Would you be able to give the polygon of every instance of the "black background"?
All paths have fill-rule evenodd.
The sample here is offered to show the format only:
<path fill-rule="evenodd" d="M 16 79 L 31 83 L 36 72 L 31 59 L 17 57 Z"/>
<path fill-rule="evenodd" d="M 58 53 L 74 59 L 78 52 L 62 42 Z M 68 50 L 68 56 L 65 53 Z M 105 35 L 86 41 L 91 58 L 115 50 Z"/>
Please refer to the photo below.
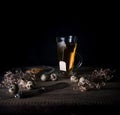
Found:
<path fill-rule="evenodd" d="M 0 72 L 13 68 L 18 67 L 32 66 L 41 65 L 47 65 L 54 66 L 58 65 L 57 59 L 56 44 L 56 40 L 55 40 L 57 36 L 66 35 L 74 35 L 78 36 L 78 46 L 77 51 L 82 55 L 83 59 L 83 66 L 109 67 L 114 69 L 119 68 L 119 27 L 119 14 L 118 10 L 119 6 L 117 6 L 118 3 L 113 4 L 113 0 L 111 4 L 107 2 L 101 3 L 96 4 L 95 2 L 90 4 L 88 2 L 83 5 L 81 2 L 76 5 L 72 4 L 73 5 L 62 3 L 61 6 L 59 1 L 55 6 L 52 2 L 52 5 L 47 2 L 43 5 L 40 3 L 35 5 L 27 3 L 28 4 L 22 3 L 13 3 L 10 1 L 11 5 L 7 2 L 3 5 L 1 3 L 0 22 Z M 113 108 L 111 110 L 115 112 Z M 107 114 L 109 112 L 106 110 Z"/>
<path fill-rule="evenodd" d="M 15 67 L 19 67 L 39 65 L 47 65 L 54 66 L 58 65 L 57 59 L 56 44 L 56 38 L 57 36 L 66 35 L 74 35 L 78 36 L 78 46 L 77 51 L 82 55 L 83 59 L 83 66 L 90 66 L 107 67 L 118 68 L 118 59 L 119 51 L 117 43 L 118 43 L 117 38 L 117 32 L 115 20 L 111 20 L 109 13 L 99 14 L 95 13 L 93 14 L 90 12 L 82 12 L 84 13 L 73 11 L 75 12 L 63 12 L 65 11 L 57 12 L 52 13 L 54 12 L 48 10 L 46 11 L 41 12 L 37 12 L 30 10 L 29 9 L 24 11 L 12 9 L 13 10 L 8 10 L 4 12 L 3 13 L 1 17 L 2 21 L 1 20 L 0 51 L 0 69 L 2 70 L 11 68 Z"/>

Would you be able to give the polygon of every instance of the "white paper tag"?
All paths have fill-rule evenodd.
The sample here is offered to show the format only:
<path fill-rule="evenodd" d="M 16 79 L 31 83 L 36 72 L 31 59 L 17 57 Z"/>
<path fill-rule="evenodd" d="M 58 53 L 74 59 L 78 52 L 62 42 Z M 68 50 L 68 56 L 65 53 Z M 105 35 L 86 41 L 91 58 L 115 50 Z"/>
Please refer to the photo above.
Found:
<path fill-rule="evenodd" d="M 60 61 L 59 63 L 59 67 L 61 71 L 66 71 L 66 63 L 64 61 Z"/>

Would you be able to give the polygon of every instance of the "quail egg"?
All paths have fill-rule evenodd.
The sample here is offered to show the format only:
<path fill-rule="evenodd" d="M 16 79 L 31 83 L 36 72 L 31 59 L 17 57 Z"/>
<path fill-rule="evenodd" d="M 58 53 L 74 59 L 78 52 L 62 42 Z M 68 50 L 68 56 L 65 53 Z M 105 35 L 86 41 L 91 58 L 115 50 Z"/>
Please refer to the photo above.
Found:
<path fill-rule="evenodd" d="M 16 84 L 12 84 L 9 89 L 8 88 L 9 93 L 13 94 L 17 94 L 19 89 L 18 85 Z"/>

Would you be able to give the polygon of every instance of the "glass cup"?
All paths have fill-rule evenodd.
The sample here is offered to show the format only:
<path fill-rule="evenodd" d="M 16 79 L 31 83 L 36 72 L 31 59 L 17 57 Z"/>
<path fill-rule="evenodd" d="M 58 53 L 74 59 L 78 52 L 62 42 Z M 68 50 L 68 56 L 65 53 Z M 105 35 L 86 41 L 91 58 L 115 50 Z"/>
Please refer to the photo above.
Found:
<path fill-rule="evenodd" d="M 69 76 L 74 74 L 76 70 L 78 70 L 82 64 L 82 58 L 79 53 L 76 52 L 77 46 L 77 37 L 75 36 L 69 35 L 71 36 L 62 36 L 56 37 L 57 46 L 57 50 L 59 65 L 59 69 L 60 73 L 61 73 L 65 76 Z M 75 62 L 74 64 L 76 57 L 77 55 L 79 58 L 79 60 L 77 64 L 75 66 Z"/>

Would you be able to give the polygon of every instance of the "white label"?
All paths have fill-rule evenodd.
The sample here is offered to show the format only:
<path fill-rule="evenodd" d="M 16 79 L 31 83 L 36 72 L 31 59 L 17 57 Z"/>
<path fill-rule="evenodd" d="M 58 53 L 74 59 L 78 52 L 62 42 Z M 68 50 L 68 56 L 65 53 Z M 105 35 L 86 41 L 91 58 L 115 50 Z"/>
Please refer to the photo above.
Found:
<path fill-rule="evenodd" d="M 62 71 L 66 71 L 66 63 L 64 61 L 60 61 L 59 64 L 60 70 Z"/>

